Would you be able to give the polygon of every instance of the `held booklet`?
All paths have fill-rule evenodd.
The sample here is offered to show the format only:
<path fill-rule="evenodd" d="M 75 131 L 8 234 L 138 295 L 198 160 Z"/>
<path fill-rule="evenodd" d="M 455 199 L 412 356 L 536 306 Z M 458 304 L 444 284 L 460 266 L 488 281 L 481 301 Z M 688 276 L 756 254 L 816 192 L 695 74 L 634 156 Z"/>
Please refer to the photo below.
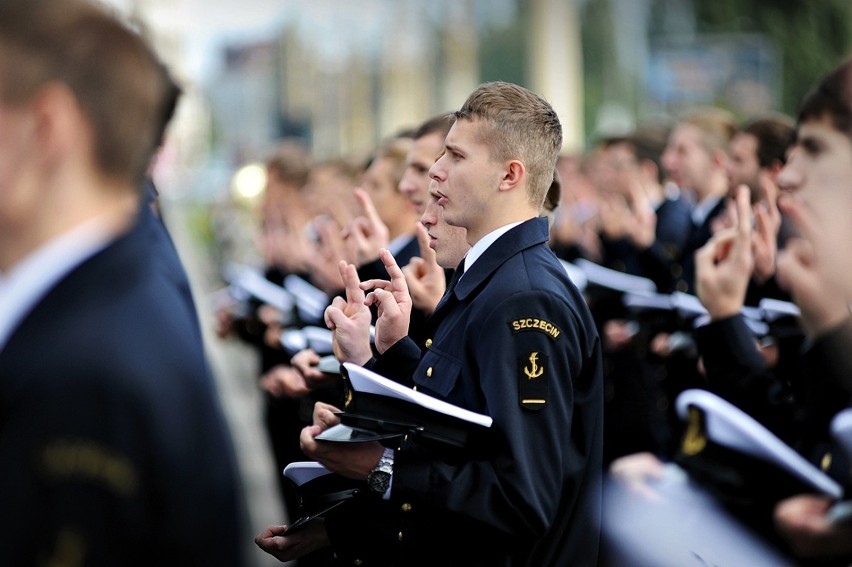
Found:
<path fill-rule="evenodd" d="M 327 294 L 307 281 L 300 277 L 293 274 L 285 276 L 283 283 L 286 290 L 293 296 L 297 310 L 302 318 L 307 321 L 311 321 L 319 323 L 323 321 L 324 311 L 331 301 Z"/>
<path fill-rule="evenodd" d="M 581 270 L 585 277 L 586 287 L 597 286 L 624 293 L 638 292 L 642 293 L 657 292 L 657 286 L 651 279 L 630 274 L 609 268 L 582 258 L 575 260 L 574 265 Z"/>
<path fill-rule="evenodd" d="M 661 476 L 646 479 L 641 492 L 613 474 L 605 477 L 603 504 L 602 537 L 607 543 L 607 567 L 735 567 L 752 566 L 797 567 L 798 563 L 722 505 L 715 496 L 675 463 L 666 463 Z"/>
<path fill-rule="evenodd" d="M 283 312 L 287 313 L 293 309 L 295 302 L 293 295 L 286 289 L 266 279 L 261 271 L 253 267 L 236 264 L 229 264 L 225 269 L 225 278 L 230 285 L 247 293 L 262 302 L 270 305 Z"/>
<path fill-rule="evenodd" d="M 564 268 L 569 278 L 579 291 L 583 292 L 588 284 L 588 280 L 584 271 L 576 265 L 563 259 L 559 259 L 560 262 Z"/>
<path fill-rule="evenodd" d="M 332 353 L 333 347 L 333 332 L 327 328 L 309 325 L 299 328 L 293 328 L 287 329 L 281 334 L 280 343 L 289 353 L 294 354 L 304 349 L 309 348 L 321 356 Z"/>
<path fill-rule="evenodd" d="M 303 528 L 359 494 L 362 484 L 335 474 L 319 463 L 314 461 L 299 461 L 288 464 L 282 473 L 287 480 L 285 490 L 294 494 L 293 501 L 297 503 L 299 517 L 288 524 L 288 534 Z"/>
<path fill-rule="evenodd" d="M 358 365 L 344 363 L 341 368 L 345 391 L 345 408 L 340 415 L 341 423 L 328 429 L 316 437 L 319 441 L 354 442 L 377 440 L 386 440 L 411 435 L 432 441 L 463 447 L 474 436 L 482 433 L 492 425 L 492 418 L 454 405 L 395 382 Z"/>
<path fill-rule="evenodd" d="M 697 389 L 690 389 L 681 393 L 676 400 L 676 408 L 679 416 L 689 424 L 681 450 L 689 455 L 701 454 L 711 443 L 760 461 L 798 480 L 803 489 L 821 493 L 837 499 L 843 496 L 843 489 L 841 485 L 797 452 L 756 420 L 726 400 L 708 391 Z M 753 479 L 759 484 L 771 484 L 777 481 L 777 472 L 774 479 L 762 478 Z M 743 466 L 758 469 L 741 460 Z M 744 477 L 748 476 L 748 471 L 743 469 Z M 761 468 L 761 474 L 766 470 Z"/>
<path fill-rule="evenodd" d="M 340 364 L 336 357 L 333 354 L 322 356 L 317 366 L 317 369 L 324 373 L 329 374 L 333 374 L 340 375 Z"/>
<path fill-rule="evenodd" d="M 297 486 L 300 486 L 323 476 L 333 474 L 330 470 L 320 463 L 315 461 L 296 461 L 288 464 L 283 471 L 283 475 Z"/>

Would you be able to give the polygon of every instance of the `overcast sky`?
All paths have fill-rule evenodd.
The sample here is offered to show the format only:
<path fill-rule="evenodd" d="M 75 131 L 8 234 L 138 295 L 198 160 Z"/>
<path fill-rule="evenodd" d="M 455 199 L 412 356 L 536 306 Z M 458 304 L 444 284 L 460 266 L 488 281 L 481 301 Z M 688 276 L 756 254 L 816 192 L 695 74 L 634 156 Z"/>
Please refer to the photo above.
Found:
<path fill-rule="evenodd" d="M 289 3 L 278 0 L 182 0 L 181 13 L 175 15 L 181 23 L 177 26 L 184 40 L 185 71 L 197 80 L 203 80 L 211 71 L 225 42 L 246 42 L 253 38 L 272 37 L 286 15 L 285 7 Z"/>
<path fill-rule="evenodd" d="M 132 13 L 134 6 L 138 6 L 146 23 L 160 34 L 174 38 L 179 37 L 182 54 L 180 65 L 192 79 L 199 80 L 209 72 L 217 59 L 222 45 L 226 42 L 237 42 L 272 36 L 291 9 L 289 0 L 104 0 L 125 13 Z"/>
<path fill-rule="evenodd" d="M 304 40 L 316 50 L 317 56 L 331 64 L 338 60 L 344 60 L 347 52 L 356 49 L 378 48 L 390 29 L 405 33 L 410 48 L 415 49 L 429 28 L 428 21 L 446 20 L 459 5 L 457 0 L 342 0 L 190 0 L 105 0 L 126 12 L 140 5 L 145 20 L 152 27 L 166 31 L 166 35 L 181 38 L 182 58 L 180 65 L 192 80 L 204 81 L 215 70 L 223 45 L 253 41 L 273 37 L 288 22 L 296 22 Z M 481 21 L 496 23 L 514 16 L 514 0 L 473 0 Z M 398 50 L 403 43 L 393 45 Z"/>

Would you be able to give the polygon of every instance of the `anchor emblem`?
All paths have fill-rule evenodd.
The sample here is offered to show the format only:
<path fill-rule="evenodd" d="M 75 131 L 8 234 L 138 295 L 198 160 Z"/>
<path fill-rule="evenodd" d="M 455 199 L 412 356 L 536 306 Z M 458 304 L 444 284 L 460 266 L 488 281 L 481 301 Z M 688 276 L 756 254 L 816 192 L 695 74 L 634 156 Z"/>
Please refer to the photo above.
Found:
<path fill-rule="evenodd" d="M 523 368 L 523 370 L 527 377 L 531 380 L 539 377 L 543 374 L 544 368 L 538 366 L 537 361 L 538 352 L 531 352 L 529 359 L 530 365 Z"/>

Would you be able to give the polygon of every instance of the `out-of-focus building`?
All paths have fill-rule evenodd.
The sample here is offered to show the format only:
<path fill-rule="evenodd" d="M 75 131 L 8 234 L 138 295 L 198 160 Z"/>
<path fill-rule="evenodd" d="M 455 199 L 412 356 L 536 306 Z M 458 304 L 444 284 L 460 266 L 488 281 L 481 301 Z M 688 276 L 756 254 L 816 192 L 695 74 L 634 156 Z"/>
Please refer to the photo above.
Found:
<path fill-rule="evenodd" d="M 375 0 L 356 3 L 326 1 L 291 7 L 291 12 L 276 37 L 278 52 L 274 61 L 267 61 L 267 76 L 278 83 L 269 89 L 276 93 L 278 104 L 272 115 L 280 136 L 302 136 L 318 158 L 365 154 L 382 139 L 402 129 L 413 127 L 430 115 L 457 107 L 478 82 L 476 0 L 464 0 L 431 4 L 407 0 L 393 2 Z M 223 71 L 207 83 L 214 110 L 223 128 L 237 119 L 217 95 L 211 94 L 243 73 L 248 79 L 260 74 L 259 68 L 245 64 L 237 66 L 229 59 Z M 256 142 L 275 140 L 262 136 L 255 136 Z M 247 112 L 262 111 L 243 107 Z"/>
<path fill-rule="evenodd" d="M 842 14 L 852 14 L 839 0 L 791 7 L 789 11 L 803 14 L 801 23 L 787 22 L 785 10 L 770 0 L 756 0 L 746 6 L 731 0 L 703 4 L 694 0 L 358 0 L 243 0 L 106 0 L 128 13 L 139 22 L 186 84 L 188 93 L 175 128 L 176 146 L 168 156 L 175 168 L 186 164 L 233 168 L 259 155 L 282 137 L 302 137 L 318 157 L 364 154 L 384 137 L 436 113 L 456 108 L 480 81 L 501 79 L 518 82 L 542 94 L 553 104 L 563 122 L 566 151 L 576 151 L 600 135 L 625 130 L 647 116 L 671 115 L 692 104 L 719 104 L 744 115 L 773 110 L 790 112 L 790 69 L 801 75 L 808 61 L 831 60 L 830 49 L 797 42 L 794 55 L 777 39 L 794 32 L 803 39 L 821 37 L 814 16 L 822 11 L 835 16 L 831 34 L 852 37 Z M 198 73 L 199 45 L 203 45 L 203 73 Z M 239 27 L 252 33 L 234 34 Z"/>
<path fill-rule="evenodd" d="M 602 135 L 624 132 L 644 118 L 670 116 L 693 104 L 717 104 L 744 116 L 781 109 L 786 54 L 767 30 L 742 31 L 758 25 L 764 12 L 778 9 L 768 0 L 755 0 L 764 8 L 742 9 L 736 31 L 701 28 L 699 17 L 705 6 L 692 0 L 358 0 L 244 0 L 107 0 L 131 15 L 151 38 L 182 82 L 186 92 L 158 171 L 166 184 L 205 200 L 226 191 L 227 177 L 246 162 L 261 160 L 281 138 L 301 138 L 318 159 L 339 156 L 364 157 L 380 140 L 440 112 L 456 109 L 479 82 L 494 80 L 516 81 L 546 96 L 562 119 L 565 152 L 577 152 Z M 725 1 L 727 14 L 735 3 Z"/>

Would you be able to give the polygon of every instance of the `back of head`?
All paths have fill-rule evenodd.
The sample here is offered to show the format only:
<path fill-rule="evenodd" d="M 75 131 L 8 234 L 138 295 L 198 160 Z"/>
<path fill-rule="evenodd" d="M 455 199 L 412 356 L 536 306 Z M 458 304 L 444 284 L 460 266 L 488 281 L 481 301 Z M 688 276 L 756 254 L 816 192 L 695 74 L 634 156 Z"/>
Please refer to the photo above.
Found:
<path fill-rule="evenodd" d="M 553 172 L 553 179 L 546 193 L 540 216 L 547 217 L 549 226 L 552 227 L 556 219 L 556 210 L 561 203 L 562 195 L 562 184 L 561 175 L 556 167 Z"/>
<path fill-rule="evenodd" d="M 728 144 L 736 129 L 736 122 L 733 114 L 721 108 L 715 107 L 700 107 L 691 110 L 679 120 L 679 123 L 692 125 L 700 131 L 702 144 L 709 153 L 716 151 L 726 151 Z"/>
<path fill-rule="evenodd" d="M 782 114 L 772 113 L 751 119 L 742 125 L 737 131 L 754 136 L 757 141 L 757 153 L 758 163 L 761 168 L 767 168 L 776 163 L 782 164 L 786 162 L 787 151 L 793 140 L 794 128 L 794 122 L 791 117 Z"/>
<path fill-rule="evenodd" d="M 373 160 L 386 159 L 392 164 L 391 171 L 391 180 L 394 187 L 398 186 L 404 172 L 406 158 L 414 138 L 407 136 L 396 136 L 389 139 L 380 144 L 373 157 Z"/>
<path fill-rule="evenodd" d="M 543 204 L 543 213 L 549 215 L 555 212 L 561 201 L 562 195 L 562 184 L 561 175 L 556 167 L 553 172 L 553 178 L 547 190 Z"/>
<path fill-rule="evenodd" d="M 562 143 L 562 130 L 558 116 L 551 106 L 543 98 L 527 89 L 511 83 L 497 81 L 480 85 L 467 99 L 460 110 L 454 113 L 456 119 L 465 119 L 479 122 L 478 138 L 491 149 L 491 160 L 500 161 L 517 159 L 524 163 L 527 172 L 530 203 L 537 208 L 541 207 L 548 189 L 553 181 L 553 173 Z"/>
<path fill-rule="evenodd" d="M 820 81 L 805 97 L 800 105 L 797 120 L 799 124 L 808 121 L 823 118 L 829 118 L 836 129 L 852 139 L 852 58 L 846 60 L 823 77 Z"/>
<path fill-rule="evenodd" d="M 626 134 L 606 137 L 601 140 L 599 147 L 605 150 L 614 146 L 625 146 L 635 159 L 635 163 L 649 162 L 653 163 L 657 170 L 657 181 L 661 183 L 664 178 L 664 170 L 662 164 L 662 155 L 666 147 L 671 128 L 668 123 L 660 121 L 642 123 Z"/>
<path fill-rule="evenodd" d="M 302 188 L 307 180 L 311 165 L 310 154 L 302 142 L 294 140 L 280 142 L 266 161 L 267 174 L 274 176 L 279 182 L 289 185 L 298 190 Z"/>
<path fill-rule="evenodd" d="M 363 168 L 361 163 L 357 160 L 344 156 L 337 156 L 316 162 L 312 165 L 309 179 L 315 172 L 324 170 L 329 172 L 348 184 L 349 188 L 356 186 L 359 178 L 363 173 Z"/>
<path fill-rule="evenodd" d="M 22 105 L 33 99 L 46 86 L 58 83 L 71 91 L 93 131 L 94 159 L 103 174 L 140 185 L 161 138 L 164 117 L 170 117 L 174 96 L 170 95 L 169 77 L 153 51 L 139 35 L 93 1 L 81 0 L 0 0 L 0 99 L 6 105 Z"/>
<path fill-rule="evenodd" d="M 414 132 L 412 137 L 416 140 L 432 134 L 438 134 L 445 138 L 454 121 L 454 114 L 450 112 L 431 117 L 421 124 Z"/>
<path fill-rule="evenodd" d="M 305 213 L 307 204 L 301 192 L 307 182 L 310 170 L 311 162 L 309 153 L 303 144 L 296 140 L 286 140 L 278 143 L 265 162 L 266 172 L 266 181 L 259 207 L 263 215 L 275 218 L 287 217 L 294 219 Z"/>
<path fill-rule="evenodd" d="M 159 145 L 164 144 L 168 127 L 175 115 L 180 100 L 183 94 L 183 89 L 166 66 L 162 64 L 160 68 L 166 83 L 166 95 L 161 109 L 159 114 L 158 129 L 156 136 Z"/>
<path fill-rule="evenodd" d="M 671 129 L 669 124 L 662 122 L 648 122 L 638 126 L 630 133 L 626 137 L 626 141 L 632 145 L 636 158 L 640 161 L 650 161 L 656 166 L 658 173 L 658 181 L 663 182 L 665 175 L 661 160 Z"/>
<path fill-rule="evenodd" d="M 340 156 L 315 162 L 312 166 L 302 191 L 314 216 L 322 214 L 331 214 L 343 227 L 358 208 L 354 199 L 353 188 L 357 186 L 358 181 L 363 174 L 363 170 L 359 161 Z"/>

